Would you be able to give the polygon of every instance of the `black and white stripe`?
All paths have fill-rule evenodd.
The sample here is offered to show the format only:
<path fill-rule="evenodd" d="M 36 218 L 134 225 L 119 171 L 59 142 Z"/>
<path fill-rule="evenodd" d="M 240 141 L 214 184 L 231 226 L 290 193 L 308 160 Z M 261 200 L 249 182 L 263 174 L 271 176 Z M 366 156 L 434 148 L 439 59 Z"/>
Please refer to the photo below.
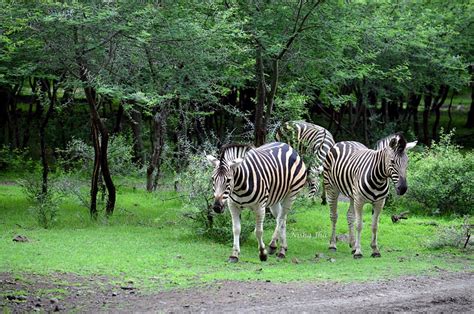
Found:
<path fill-rule="evenodd" d="M 341 192 L 351 200 L 347 215 L 349 230 L 350 243 L 354 254 L 354 259 L 362 256 L 360 245 L 360 235 L 362 227 L 362 208 L 365 203 L 373 203 L 372 240 L 371 246 L 373 250 L 372 257 L 379 257 L 380 253 L 377 244 L 377 237 L 378 219 L 389 191 L 389 178 L 395 185 L 397 194 L 402 195 L 407 191 L 406 171 L 408 163 L 407 151 L 415 146 L 417 142 L 407 143 L 404 137 L 400 132 L 391 137 L 386 146 L 377 150 L 372 150 L 357 142 L 339 142 L 332 147 L 325 160 L 323 173 L 328 202 L 331 210 L 332 232 L 330 243 L 330 249 L 336 249 L 337 200 Z M 354 217 L 357 223 L 357 236 L 354 240 Z"/>
<path fill-rule="evenodd" d="M 322 173 L 322 166 L 328 152 L 335 143 L 333 136 L 328 130 L 318 125 L 302 121 L 290 121 L 283 124 L 276 132 L 275 137 L 278 141 L 286 142 L 296 149 L 304 157 L 308 164 L 308 174 L 309 196 L 313 197 L 317 195 L 319 191 L 320 176 Z M 321 195 L 324 205 L 326 202 L 324 190 Z"/>
<path fill-rule="evenodd" d="M 270 245 L 270 254 L 275 252 L 278 239 L 280 243 L 280 250 L 278 257 L 284 258 L 287 249 L 286 234 L 286 221 L 287 213 L 299 192 L 303 187 L 306 181 L 306 167 L 299 155 L 286 143 L 274 142 L 255 148 L 249 146 L 232 144 L 222 147 L 219 159 L 209 155 L 206 157 L 215 167 L 213 174 L 214 201 L 214 212 L 223 212 L 225 203 L 227 200 L 232 217 L 234 240 L 233 250 L 229 260 L 233 262 L 237 262 L 240 251 L 239 237 L 240 233 L 240 211 L 247 206 L 256 212 L 256 234 L 259 245 L 260 259 L 267 260 L 267 253 L 263 240 L 263 223 L 266 207 L 269 207 L 276 220 L 276 227 Z"/>

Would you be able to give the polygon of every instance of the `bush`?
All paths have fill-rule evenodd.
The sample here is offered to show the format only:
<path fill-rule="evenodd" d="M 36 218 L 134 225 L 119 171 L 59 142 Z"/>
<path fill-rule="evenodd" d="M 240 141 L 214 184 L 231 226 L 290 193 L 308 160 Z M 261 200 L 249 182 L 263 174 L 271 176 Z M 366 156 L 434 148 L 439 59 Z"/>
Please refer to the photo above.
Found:
<path fill-rule="evenodd" d="M 471 226 L 469 217 L 465 215 L 464 222 L 460 225 L 454 225 L 446 227 L 439 229 L 434 238 L 427 242 L 427 247 L 433 249 L 440 249 L 446 247 L 462 248 L 471 249 L 470 242 L 468 238 L 468 234 L 470 234 L 470 226 Z"/>
<path fill-rule="evenodd" d="M 5 145 L 0 148 L 0 170 L 5 171 L 19 172 L 28 171 L 33 171 L 39 166 L 37 162 L 33 161 L 27 149 L 12 149 Z"/>
<path fill-rule="evenodd" d="M 228 210 L 223 214 L 215 214 L 212 209 L 213 201 L 213 192 L 211 176 L 212 174 L 212 167 L 206 159 L 204 154 L 194 154 L 189 156 L 189 163 L 185 171 L 179 175 L 179 179 L 181 188 L 181 193 L 185 201 L 185 217 L 191 219 L 196 234 L 220 243 L 232 243 L 233 238 L 232 227 L 232 221 Z M 241 233 L 240 240 L 242 244 L 248 238 L 255 228 L 254 220 L 250 211 L 246 211 L 242 214 L 241 225 Z M 212 154 L 212 149 L 206 151 Z"/>
<path fill-rule="evenodd" d="M 19 182 L 28 199 L 33 205 L 29 208 L 30 212 L 34 215 L 37 222 L 43 228 L 47 229 L 53 226 L 56 221 L 60 203 L 64 196 L 63 194 L 57 186 L 53 184 L 49 184 L 47 193 L 42 193 L 42 180 L 37 177 L 27 177 L 29 178 L 23 179 Z"/>
<path fill-rule="evenodd" d="M 441 133 L 439 143 L 433 143 L 431 147 L 422 153 L 416 154 L 411 154 L 408 172 L 408 188 L 407 198 L 424 206 L 432 214 L 456 214 L 461 215 L 468 214 L 472 215 L 474 204 L 474 159 L 474 153 L 470 152 L 462 153 L 459 146 L 452 143 L 453 131 L 447 134 Z"/>
<path fill-rule="evenodd" d="M 110 171 L 112 175 L 129 175 L 137 172 L 138 170 L 137 166 L 132 162 L 133 154 L 133 145 L 127 138 L 121 135 L 111 135 L 108 145 L 108 162 Z M 79 172 L 88 173 L 92 170 L 94 158 L 94 148 L 90 145 L 79 139 L 73 139 L 67 144 L 66 149 L 59 151 L 62 157 L 60 162 L 65 169 L 70 170 L 74 170 Z"/>

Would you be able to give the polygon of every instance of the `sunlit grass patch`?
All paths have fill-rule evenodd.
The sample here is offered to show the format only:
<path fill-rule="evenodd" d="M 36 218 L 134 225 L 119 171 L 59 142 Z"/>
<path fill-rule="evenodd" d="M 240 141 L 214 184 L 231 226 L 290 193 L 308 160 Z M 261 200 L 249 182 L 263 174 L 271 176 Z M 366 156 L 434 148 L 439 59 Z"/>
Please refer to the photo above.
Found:
<path fill-rule="evenodd" d="M 328 252 L 330 224 L 328 207 L 308 202 L 298 202 L 289 220 L 287 231 L 289 247 L 286 260 L 279 261 L 272 255 L 265 264 L 258 259 L 257 243 L 254 235 L 242 245 L 241 258 L 238 264 L 226 263 L 233 244 L 222 244 L 196 236 L 191 223 L 184 216 L 180 198 L 173 192 L 150 193 L 132 188 L 120 189 L 115 213 L 109 220 L 101 219 L 97 222 L 91 222 L 86 208 L 71 199 L 66 198 L 60 208 L 58 224 L 49 230 L 39 228 L 27 209 L 29 205 L 17 185 L 0 186 L 0 205 L 2 216 L 0 223 L 0 272 L 13 272 L 21 277 L 21 273 L 50 274 L 60 272 L 87 275 L 99 274 L 107 276 L 119 286 L 130 281 L 135 286 L 156 289 L 197 285 L 216 280 L 267 280 L 280 282 L 329 280 L 342 281 L 367 280 L 392 277 L 405 274 L 421 274 L 443 269 L 453 271 L 471 269 L 472 257 L 451 249 L 429 250 L 425 244 L 436 232 L 438 226 L 445 226 L 461 221 L 428 217 L 412 217 L 397 224 L 391 222 L 389 215 L 382 215 L 379 230 L 379 241 L 382 257 L 376 260 L 370 257 L 370 229 L 371 213 L 370 206 L 365 207 L 362 247 L 364 258 L 360 260 L 353 260 L 348 243 L 338 243 L 338 252 Z M 346 214 L 348 203 L 340 203 L 338 234 L 347 233 Z M 11 240 L 17 233 L 26 236 L 30 242 L 16 243 Z M 273 231 L 273 226 L 269 223 L 264 233 L 267 244 Z M 315 258 L 316 252 L 321 257 Z"/>

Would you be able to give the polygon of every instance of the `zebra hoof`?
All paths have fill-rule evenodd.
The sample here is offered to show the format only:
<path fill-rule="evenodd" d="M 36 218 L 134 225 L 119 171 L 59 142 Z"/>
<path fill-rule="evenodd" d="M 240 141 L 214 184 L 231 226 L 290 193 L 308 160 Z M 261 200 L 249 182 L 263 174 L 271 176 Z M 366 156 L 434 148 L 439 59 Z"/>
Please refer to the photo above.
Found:
<path fill-rule="evenodd" d="M 380 258 L 381 256 L 382 255 L 378 252 L 375 252 L 371 254 L 371 257 L 376 258 Z"/>
<path fill-rule="evenodd" d="M 237 258 L 239 257 L 234 256 L 230 256 L 228 260 L 229 263 L 237 263 L 239 259 Z"/>
<path fill-rule="evenodd" d="M 286 258 L 285 254 L 280 252 L 280 253 L 277 254 L 277 258 L 278 260 L 282 260 Z"/>
<path fill-rule="evenodd" d="M 360 259 L 364 256 L 360 253 L 356 253 L 358 254 L 354 254 L 353 257 L 355 259 Z"/>
<path fill-rule="evenodd" d="M 328 247 L 329 251 L 336 252 L 337 250 L 337 248 L 335 247 L 329 247 L 329 249 Z"/>
<path fill-rule="evenodd" d="M 268 255 L 263 253 L 262 252 L 259 256 L 261 262 L 262 260 L 262 262 L 267 261 L 268 257 Z"/>
<path fill-rule="evenodd" d="M 272 255 L 275 254 L 275 253 L 277 249 L 277 247 L 275 246 L 269 246 L 269 249 L 268 254 Z"/>

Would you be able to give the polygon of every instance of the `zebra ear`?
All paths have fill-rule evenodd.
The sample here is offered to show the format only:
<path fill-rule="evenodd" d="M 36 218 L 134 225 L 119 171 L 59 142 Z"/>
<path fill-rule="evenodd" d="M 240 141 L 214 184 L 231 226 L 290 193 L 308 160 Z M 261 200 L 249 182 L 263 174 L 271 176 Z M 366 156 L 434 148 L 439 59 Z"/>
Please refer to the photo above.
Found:
<path fill-rule="evenodd" d="M 245 159 L 239 158 L 237 158 L 229 162 L 229 166 L 233 169 L 237 168 L 243 161 Z"/>
<path fill-rule="evenodd" d="M 213 156 L 211 155 L 207 155 L 206 157 L 209 162 L 215 167 L 217 167 L 219 164 L 219 160 Z"/>
<path fill-rule="evenodd" d="M 413 141 L 415 142 L 411 142 L 407 143 L 405 150 L 407 151 L 415 147 L 417 143 L 417 141 Z"/>

